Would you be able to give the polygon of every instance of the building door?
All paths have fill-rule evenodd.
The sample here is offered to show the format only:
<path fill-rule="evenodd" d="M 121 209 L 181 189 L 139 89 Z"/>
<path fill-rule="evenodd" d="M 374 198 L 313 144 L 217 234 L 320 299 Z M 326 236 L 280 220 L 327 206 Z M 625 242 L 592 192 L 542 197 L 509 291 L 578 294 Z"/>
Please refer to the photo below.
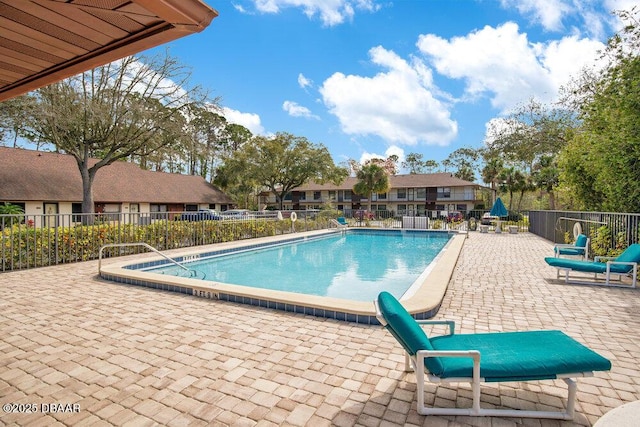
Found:
<path fill-rule="evenodd" d="M 139 223 L 140 221 L 140 217 L 139 213 L 140 209 L 138 203 L 130 203 L 129 206 L 129 223 Z"/>
<path fill-rule="evenodd" d="M 44 223 L 46 227 L 57 227 L 58 223 L 58 203 L 44 203 L 44 214 L 45 214 L 43 223 Z"/>

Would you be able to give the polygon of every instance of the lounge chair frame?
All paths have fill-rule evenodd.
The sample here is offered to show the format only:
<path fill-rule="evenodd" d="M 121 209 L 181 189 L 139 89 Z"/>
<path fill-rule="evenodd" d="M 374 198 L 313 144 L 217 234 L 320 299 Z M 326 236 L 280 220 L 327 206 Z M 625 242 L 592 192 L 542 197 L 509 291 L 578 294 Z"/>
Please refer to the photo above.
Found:
<path fill-rule="evenodd" d="M 562 271 L 564 274 L 566 284 L 574 284 L 595 285 L 628 288 L 636 288 L 637 282 L 637 272 L 638 264 L 633 262 L 625 262 L 615 261 L 615 257 L 598 256 L 594 258 L 594 262 L 606 262 L 606 269 L 604 273 L 594 273 L 594 281 L 587 281 L 577 280 L 574 278 L 570 278 L 570 273 L 589 273 L 574 269 L 554 266 L 557 270 L 557 276 L 558 280 Z M 627 273 L 622 273 L 612 272 L 610 268 L 614 265 L 628 265 L 632 266 L 632 270 Z M 624 275 L 632 278 L 632 283 L 629 285 L 621 282 Z M 601 281 L 598 276 L 600 274 L 604 274 L 604 282 Z M 617 275 L 617 279 L 613 278 L 612 275 Z"/>
<path fill-rule="evenodd" d="M 331 223 L 337 227 L 335 228 L 340 228 L 338 229 L 344 228 L 348 228 L 349 224 L 348 223 L 344 217 L 340 217 L 337 219 L 331 219 Z"/>
<path fill-rule="evenodd" d="M 577 391 L 577 383 L 573 378 L 582 377 L 589 377 L 594 375 L 593 371 L 571 373 L 556 376 L 556 379 L 562 379 L 568 386 L 566 410 L 562 411 L 553 411 L 485 408 L 481 407 L 481 384 L 486 380 L 480 376 L 481 368 L 481 354 L 478 350 L 457 351 L 418 350 L 414 357 L 405 351 L 405 371 L 415 371 L 417 386 L 417 412 L 422 415 L 459 416 L 475 416 L 533 418 L 572 420 L 575 414 L 575 403 Z M 472 408 L 454 408 L 426 407 L 425 402 L 425 387 L 426 379 L 434 383 L 452 383 L 467 382 L 472 385 Z M 432 357 L 467 357 L 473 359 L 473 369 L 471 378 L 441 378 L 428 372 L 425 366 L 425 359 Z M 447 320 L 415 320 L 420 325 L 447 325 L 449 329 L 449 335 L 453 335 L 455 331 L 455 322 Z M 378 319 L 384 327 L 387 323 L 379 308 L 377 301 L 374 302 Z"/>
<path fill-rule="evenodd" d="M 576 256 L 583 260 L 587 260 L 589 257 L 590 238 L 586 238 L 586 245 L 583 247 L 574 245 L 576 243 L 568 244 L 554 244 L 554 257 L 560 257 L 561 255 L 568 256 Z M 563 249 L 579 250 L 582 249 L 584 253 L 580 254 L 563 254 L 561 253 Z"/>

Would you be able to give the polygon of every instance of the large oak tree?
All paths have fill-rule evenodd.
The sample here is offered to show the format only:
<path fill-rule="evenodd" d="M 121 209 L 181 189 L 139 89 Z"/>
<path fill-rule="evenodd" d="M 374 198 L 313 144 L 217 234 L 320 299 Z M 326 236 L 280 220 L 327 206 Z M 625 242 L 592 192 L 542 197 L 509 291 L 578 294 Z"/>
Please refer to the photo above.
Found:
<path fill-rule="evenodd" d="M 337 184 L 343 181 L 349 173 L 345 168 L 336 166 L 326 146 L 312 143 L 305 138 L 286 133 L 277 133 L 274 137 L 256 136 L 244 144 L 242 148 L 231 153 L 229 157 L 224 160 L 224 166 L 220 170 L 215 182 L 226 189 L 238 189 L 246 192 L 250 187 L 258 191 L 264 188 L 273 193 L 276 197 L 278 205 L 282 209 L 284 197 L 294 188 L 302 185 L 311 180 L 320 183 L 330 181 Z"/>
<path fill-rule="evenodd" d="M 72 77 L 38 90 L 32 94 L 37 106 L 25 123 L 35 141 L 53 144 L 58 151 L 71 155 L 75 159 L 82 178 L 83 192 L 82 212 L 94 213 L 92 186 L 98 170 L 116 161 L 134 156 L 144 156 L 176 143 L 183 137 L 187 115 L 186 110 L 195 103 L 204 102 L 205 98 L 198 88 L 189 88 L 190 71 L 166 54 L 152 57 L 128 57 Z"/>

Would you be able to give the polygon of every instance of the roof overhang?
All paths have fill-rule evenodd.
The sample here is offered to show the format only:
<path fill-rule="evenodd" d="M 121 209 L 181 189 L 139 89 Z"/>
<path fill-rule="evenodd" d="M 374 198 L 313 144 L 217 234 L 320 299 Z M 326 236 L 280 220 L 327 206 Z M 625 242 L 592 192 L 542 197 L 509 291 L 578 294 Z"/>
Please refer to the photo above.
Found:
<path fill-rule="evenodd" d="M 218 14 L 215 10 L 199 0 L 0 0 L 0 102 L 96 67 L 205 29 Z"/>

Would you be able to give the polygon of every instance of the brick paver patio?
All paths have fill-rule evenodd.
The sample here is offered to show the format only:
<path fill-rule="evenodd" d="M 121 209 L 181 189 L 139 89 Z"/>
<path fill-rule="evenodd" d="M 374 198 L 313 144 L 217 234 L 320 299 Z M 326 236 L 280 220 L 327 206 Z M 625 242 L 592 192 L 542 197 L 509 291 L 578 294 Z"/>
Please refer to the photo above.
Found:
<path fill-rule="evenodd" d="M 529 233 L 503 235 L 470 233 L 437 318 L 455 319 L 460 332 L 504 331 L 548 328 L 560 329 L 612 360 L 613 371 L 578 380 L 577 412 L 575 422 L 463 417 L 422 417 L 415 412 L 415 375 L 403 372 L 404 358 L 394 339 L 380 327 L 359 325 L 110 283 L 97 278 L 97 261 L 0 274 L 0 404 L 22 404 L 39 412 L 31 414 L 0 412 L 0 425 L 48 426 L 53 425 L 118 425 L 135 426 L 158 425 L 309 426 L 472 425 L 490 426 L 529 425 L 591 425 L 605 412 L 624 403 L 640 399 L 640 290 L 569 285 L 555 280 L 555 271 L 542 260 L 553 252 L 551 243 Z M 486 402 L 513 408 L 562 407 L 566 393 L 564 382 L 547 381 L 482 386 Z M 429 387 L 428 401 L 461 406 L 470 403 L 470 387 L 465 385 Z"/>

